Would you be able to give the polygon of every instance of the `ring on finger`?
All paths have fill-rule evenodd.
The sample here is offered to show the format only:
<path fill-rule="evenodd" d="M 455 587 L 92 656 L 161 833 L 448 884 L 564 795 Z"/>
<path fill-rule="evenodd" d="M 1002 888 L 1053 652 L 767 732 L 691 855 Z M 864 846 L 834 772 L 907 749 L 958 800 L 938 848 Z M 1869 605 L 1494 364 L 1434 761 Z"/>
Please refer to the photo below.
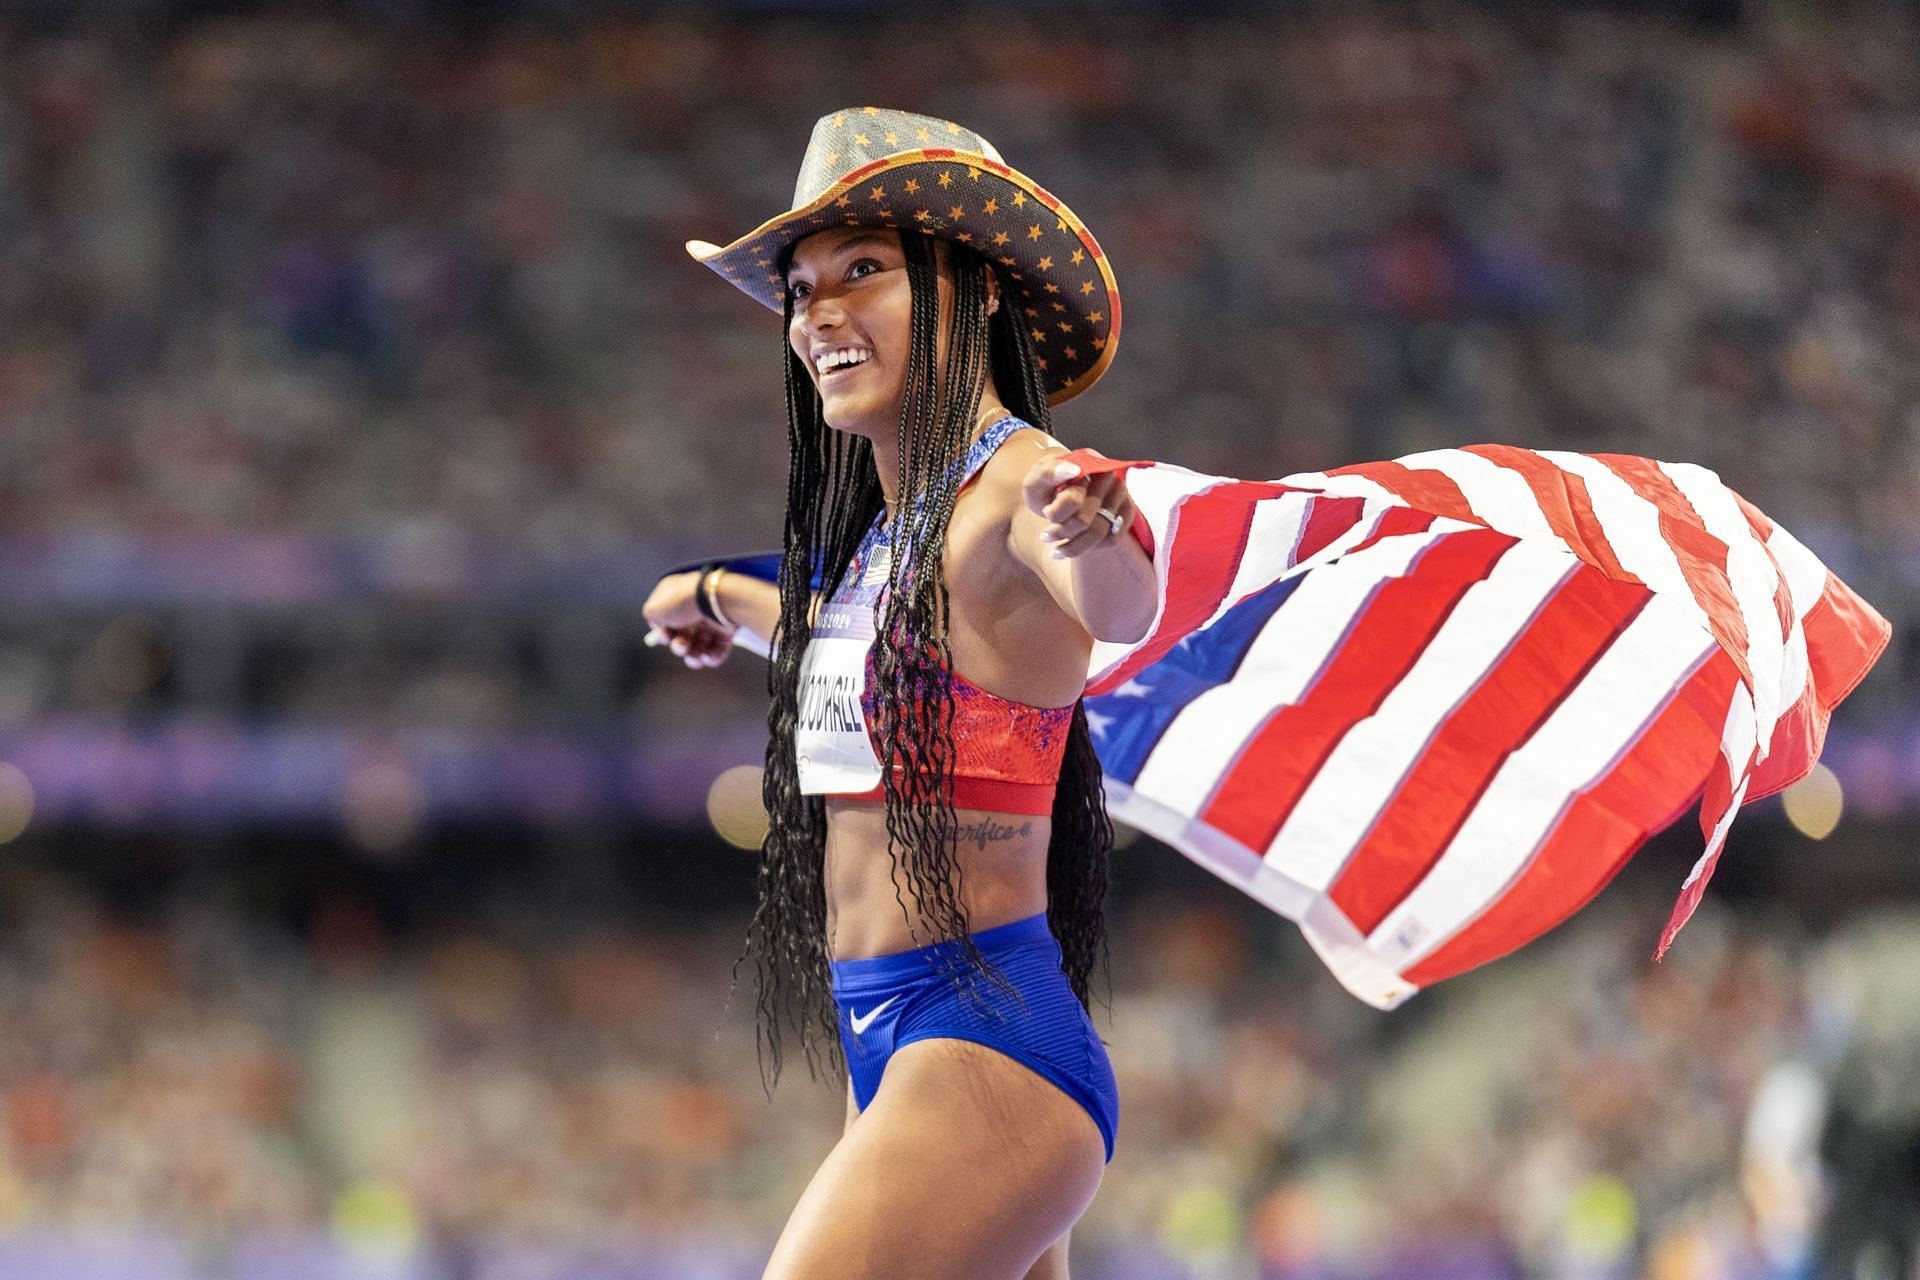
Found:
<path fill-rule="evenodd" d="M 1120 532 L 1124 519 L 1119 515 L 1103 506 L 1099 508 L 1097 514 L 1106 520 L 1108 528 L 1108 536 L 1116 535 Z"/>

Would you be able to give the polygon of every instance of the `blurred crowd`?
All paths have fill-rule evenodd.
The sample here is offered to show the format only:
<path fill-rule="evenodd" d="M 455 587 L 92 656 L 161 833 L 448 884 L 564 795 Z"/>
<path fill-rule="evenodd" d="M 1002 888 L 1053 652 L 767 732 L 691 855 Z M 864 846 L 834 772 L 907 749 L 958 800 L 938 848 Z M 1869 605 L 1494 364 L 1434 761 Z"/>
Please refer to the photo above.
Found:
<path fill-rule="evenodd" d="M 775 542 L 785 466 L 777 321 L 685 257 L 685 239 L 729 240 L 783 207 L 813 118 L 860 101 L 962 119 L 1080 213 L 1113 258 L 1128 317 L 1113 370 L 1055 424 L 1071 443 L 1262 478 L 1477 440 L 1701 461 L 1794 530 L 1904 629 L 1920 618 L 1920 20 L 1896 6 L 1755 5 L 1742 26 L 1708 30 L 1585 6 L 1293 6 L 1284 16 L 967 12 L 829 23 L 697 12 L 520 26 L 263 16 L 0 32 L 0 600 L 0 705 L 0 844 L 40 816 L 149 830 L 193 813 L 324 822 L 396 865 L 455 795 L 536 794 L 555 828 L 583 820 L 596 785 L 659 818 L 743 749 L 766 705 L 757 666 L 688 674 L 644 651 L 619 615 L 675 559 Z M 837 1086 L 793 1069 L 769 1105 L 755 1059 L 750 990 L 728 996 L 738 914 L 587 930 L 476 916 L 402 934 L 345 899 L 292 927 L 207 893 L 112 910 L 97 892 L 5 863 L 0 878 L 0 1275 L 92 1275 L 69 1263 L 18 1264 L 23 1241 L 156 1229 L 187 1262 L 163 1272 L 148 1249 L 116 1277 L 337 1275 L 273 1249 L 358 1250 L 352 1274 L 471 1280 L 568 1274 L 500 1249 L 601 1250 L 603 1276 L 748 1277 L 843 1118 Z M 1551 942 L 1379 1017 L 1342 994 L 1286 927 L 1244 905 L 1207 897 L 1117 914 L 1111 1007 L 1099 1009 L 1123 1095 L 1119 1154 L 1075 1244 L 1089 1280 L 1907 1279 L 1920 1233 L 1920 1020 L 1897 980 L 1920 964 L 1920 922 L 1895 913 L 1816 944 L 1780 921 L 1702 917 L 1663 966 L 1647 965 L 1649 913 L 1586 915 Z M 265 620 L 202 605 L 225 591 L 266 606 Z"/>
<path fill-rule="evenodd" d="M 1774 1280 L 1817 1274 L 1906 1276 L 1915 1236 L 1901 1234 L 1898 1206 L 1919 1196 L 1920 1117 L 1912 1100 L 1920 1029 L 1896 975 L 1920 959 L 1920 922 L 1909 914 L 1866 919 L 1817 946 L 1778 920 L 1703 917 L 1665 965 L 1646 962 L 1648 905 L 1620 898 L 1533 952 L 1431 992 L 1389 1018 L 1343 994 L 1281 922 L 1221 890 L 1116 916 L 1112 981 L 1095 1021 L 1111 1045 L 1123 1104 L 1118 1154 L 1075 1241 L 1091 1280 L 1368 1280 L 1410 1276 Z M 126 915 L 63 879 L 9 877 L 0 969 L 0 1264 L 23 1238 L 153 1228 L 194 1242 L 202 1257 L 235 1257 L 237 1241 L 308 1236 L 394 1261 L 485 1256 L 508 1245 L 649 1259 L 692 1248 L 709 1276 L 749 1276 L 843 1120 L 840 1086 L 794 1066 L 768 1101 L 756 1063 L 750 985 L 728 998 L 740 921 L 730 914 L 608 931 L 495 927 L 479 921 L 401 939 L 349 901 L 324 907 L 300 933 L 198 896 Z M 1851 1262 L 1870 1247 L 1904 1265 L 1861 1272 Z M 405 1271 L 425 1276 L 508 1275 L 476 1269 Z"/>
<path fill-rule="evenodd" d="M 1120 359 L 1096 392 L 1061 415 L 1067 437 L 1226 473 L 1262 477 L 1475 439 L 1686 458 L 1712 465 L 1868 587 L 1920 579 L 1912 377 L 1920 335 L 1920 23 L 1894 6 L 1761 8 L 1735 35 L 1598 10 L 1443 4 L 1389 10 L 1352 4 L 1214 21 L 1137 12 L 1089 24 L 1053 12 L 863 20 L 859 41 L 830 23 L 670 15 L 523 27 L 384 30 L 314 17 L 206 18 L 153 36 L 6 34 L 0 96 L 0 525 L 9 536 L 291 533 L 415 548 L 471 539 L 554 565 L 610 548 L 706 549 L 774 538 L 784 459 L 777 323 L 685 257 L 686 238 L 730 239 L 782 208 L 812 119 L 852 100 L 903 105 L 968 121 L 1085 216 L 1111 254 L 1128 307 Z"/>

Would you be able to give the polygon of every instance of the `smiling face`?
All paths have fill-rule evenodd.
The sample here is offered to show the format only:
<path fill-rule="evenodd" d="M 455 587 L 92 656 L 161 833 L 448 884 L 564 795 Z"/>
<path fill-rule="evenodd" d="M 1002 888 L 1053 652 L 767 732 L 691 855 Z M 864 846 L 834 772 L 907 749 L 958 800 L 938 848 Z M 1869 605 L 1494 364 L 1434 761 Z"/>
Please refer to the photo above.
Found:
<path fill-rule="evenodd" d="M 824 421 L 832 428 L 880 440 L 899 430 L 909 367 L 912 290 L 898 231 L 848 226 L 822 231 L 796 243 L 786 275 L 793 308 L 788 341 L 821 394 Z M 946 244 L 935 240 L 938 268 L 937 365 L 943 369 L 953 307 L 953 268 Z"/>

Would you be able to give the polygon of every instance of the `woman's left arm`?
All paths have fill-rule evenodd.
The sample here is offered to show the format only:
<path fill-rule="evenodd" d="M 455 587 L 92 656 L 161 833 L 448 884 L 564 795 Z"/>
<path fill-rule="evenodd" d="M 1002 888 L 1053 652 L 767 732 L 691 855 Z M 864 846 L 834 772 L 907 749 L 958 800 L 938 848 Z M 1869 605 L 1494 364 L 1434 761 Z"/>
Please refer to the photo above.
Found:
<path fill-rule="evenodd" d="M 1119 471 L 1088 476 L 1072 464 L 1057 461 L 1067 451 L 1050 447 L 1031 463 L 1022 482 L 1022 502 L 1016 507 L 1009 528 L 1009 551 L 1039 577 L 1061 608 L 1077 619 L 1097 641 L 1133 643 L 1146 635 L 1156 610 L 1158 589 L 1151 559 L 1129 530 L 1138 514 Z M 1122 521 L 1116 530 L 1100 512 L 1103 507 Z"/>

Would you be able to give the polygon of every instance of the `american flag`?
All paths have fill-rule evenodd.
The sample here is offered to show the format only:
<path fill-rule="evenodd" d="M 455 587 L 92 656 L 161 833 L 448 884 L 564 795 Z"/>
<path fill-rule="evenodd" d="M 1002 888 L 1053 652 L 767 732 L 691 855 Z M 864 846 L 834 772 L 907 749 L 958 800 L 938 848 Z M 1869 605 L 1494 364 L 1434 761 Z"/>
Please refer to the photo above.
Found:
<path fill-rule="evenodd" d="M 1096 645 L 1085 699 L 1113 816 L 1152 834 L 1294 922 L 1349 991 L 1379 1008 L 1393 1008 L 1421 988 L 1499 957 L 1548 931 L 1593 897 L 1648 838 L 1700 801 L 1705 847 L 1659 940 L 1661 954 L 1698 903 L 1740 805 L 1805 777 L 1818 757 L 1831 709 L 1860 681 L 1889 639 L 1890 626 L 1795 538 L 1701 467 L 1630 457 L 1473 445 L 1260 483 L 1206 475 L 1162 463 L 1119 463 L 1076 452 L 1086 469 L 1126 469 L 1160 582 L 1158 617 L 1136 645 Z"/>
<path fill-rule="evenodd" d="M 1593 897 L 1648 838 L 1700 802 L 1705 846 L 1658 941 L 1661 954 L 1698 904 L 1739 806 L 1807 776 L 1818 757 L 1831 711 L 1863 677 L 1890 638 L 1890 625 L 1791 535 L 1702 466 L 1482 444 L 1259 483 L 1072 452 L 1086 473 L 1125 469 L 1160 585 L 1156 619 L 1135 645 L 1096 644 L 1085 700 L 1112 816 L 1153 835 L 1297 924 L 1340 982 L 1366 1003 L 1390 1009 L 1424 987 L 1497 958 L 1550 930 Z M 729 561 L 732 568 L 775 578 L 777 555 Z"/>

